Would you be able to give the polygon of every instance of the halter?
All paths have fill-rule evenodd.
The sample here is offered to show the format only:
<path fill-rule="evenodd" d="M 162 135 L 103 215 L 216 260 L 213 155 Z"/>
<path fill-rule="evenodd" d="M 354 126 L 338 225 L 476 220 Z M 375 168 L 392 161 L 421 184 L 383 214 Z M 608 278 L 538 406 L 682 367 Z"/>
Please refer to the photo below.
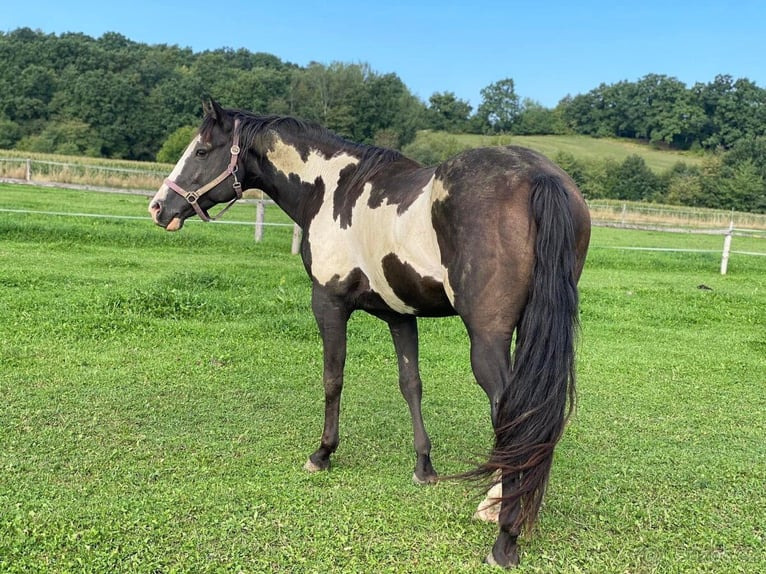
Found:
<path fill-rule="evenodd" d="M 186 191 L 174 181 L 168 178 L 164 180 L 165 185 L 184 198 L 193 208 L 199 217 L 205 222 L 214 221 L 218 219 L 238 200 L 242 198 L 242 184 L 238 179 L 236 174 L 238 170 L 238 158 L 240 151 L 239 143 L 240 129 L 239 130 L 240 119 L 235 119 L 232 143 L 230 150 L 231 158 L 227 167 L 220 175 L 210 182 L 195 191 Z M 229 176 L 233 176 L 234 180 L 233 185 L 235 196 L 216 216 L 211 217 L 199 206 L 198 201 L 200 197 L 228 178 Z"/>

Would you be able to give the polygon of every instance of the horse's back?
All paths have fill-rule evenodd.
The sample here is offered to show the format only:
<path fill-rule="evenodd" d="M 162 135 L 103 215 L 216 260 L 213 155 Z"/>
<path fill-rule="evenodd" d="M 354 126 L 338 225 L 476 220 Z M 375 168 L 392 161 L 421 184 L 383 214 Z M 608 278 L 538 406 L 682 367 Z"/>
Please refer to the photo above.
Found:
<path fill-rule="evenodd" d="M 485 249 L 500 249 L 505 234 L 510 232 L 515 242 L 522 236 L 528 243 L 530 216 L 529 201 L 534 181 L 541 176 L 554 177 L 566 191 L 568 204 L 575 226 L 575 234 L 579 236 L 588 232 L 590 226 L 587 206 L 577 186 L 568 174 L 545 156 L 533 150 L 517 146 L 500 146 L 468 150 L 444 162 L 436 169 L 432 192 L 432 216 L 438 234 L 464 238 L 484 238 L 489 242 Z"/>
<path fill-rule="evenodd" d="M 548 177 L 564 190 L 567 198 L 565 204 L 571 215 L 575 245 L 578 252 L 578 275 L 584 261 L 590 228 L 586 205 L 574 181 L 553 162 L 535 151 L 516 146 L 470 149 L 442 163 L 436 170 L 432 194 L 432 221 L 438 239 L 445 276 L 446 289 L 455 308 L 461 315 L 475 313 L 483 314 L 500 328 L 514 324 L 529 290 L 535 255 L 535 226 L 530 205 L 532 191 L 539 178 Z"/>
<path fill-rule="evenodd" d="M 325 201 L 308 227 L 309 269 L 315 281 L 341 295 L 361 288 L 374 294 L 371 308 L 379 310 L 375 297 L 380 297 L 387 307 L 397 312 L 430 315 L 460 313 L 482 301 L 525 299 L 534 256 L 534 232 L 529 207 L 532 182 L 543 173 L 556 176 L 568 190 L 573 213 L 584 210 L 581 196 L 574 183 L 564 172 L 543 156 L 528 149 L 515 147 L 495 147 L 468 150 L 432 169 L 392 165 L 367 182 L 351 200 L 338 204 L 332 193 L 325 194 Z M 516 310 L 496 315 L 503 325 L 513 324 Z"/>
<path fill-rule="evenodd" d="M 448 195 L 458 201 L 476 205 L 480 207 L 500 201 L 512 201 L 520 195 L 528 194 L 529 185 L 534 178 L 542 174 L 548 174 L 558 176 L 575 201 L 581 201 L 582 197 L 573 180 L 559 167 L 545 156 L 533 150 L 518 146 L 499 146 L 467 150 L 443 162 L 436 170 L 436 180 L 440 182 L 444 189 L 442 196 L 434 199 L 445 199 Z"/>

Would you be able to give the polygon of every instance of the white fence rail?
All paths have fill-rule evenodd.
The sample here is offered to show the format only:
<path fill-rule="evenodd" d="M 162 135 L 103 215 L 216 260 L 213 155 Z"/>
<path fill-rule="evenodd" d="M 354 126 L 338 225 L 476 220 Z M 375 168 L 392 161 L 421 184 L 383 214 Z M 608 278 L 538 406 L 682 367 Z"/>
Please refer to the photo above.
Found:
<path fill-rule="evenodd" d="M 121 167 L 116 167 L 94 163 L 65 162 L 27 158 L 0 158 L 0 177 L 30 182 L 75 183 L 69 180 L 89 174 L 91 179 L 96 174 L 104 174 L 104 179 L 114 182 L 116 177 L 109 179 L 107 175 L 115 176 L 126 179 L 126 184 L 130 184 L 131 177 L 144 181 L 156 181 L 158 186 L 166 175 L 166 171 Z"/>
<path fill-rule="evenodd" d="M 108 174 L 124 174 L 130 176 L 140 176 L 143 183 L 148 179 L 156 178 L 156 186 L 159 187 L 167 173 L 158 171 L 111 167 L 92 164 L 81 164 L 22 158 L 0 158 L 0 164 L 16 164 L 23 167 L 23 177 L 8 177 L 8 175 L 17 176 L 21 175 L 19 170 L 9 172 L 0 167 L 0 182 L 37 185 L 113 193 L 126 193 L 144 195 L 151 197 L 155 192 L 154 190 L 140 189 L 129 187 L 114 187 L 110 185 L 87 185 L 67 181 L 71 175 L 91 171 L 102 172 Z M 256 222 L 232 222 L 240 224 L 255 225 L 255 241 L 262 242 L 265 226 L 293 226 L 291 253 L 295 254 L 299 252 L 302 232 L 298 224 L 267 223 L 265 219 L 266 211 L 265 206 L 274 202 L 267 199 L 244 199 L 242 203 L 256 204 Z M 36 164 L 45 168 L 60 168 L 58 172 L 54 172 L 54 177 L 49 177 L 48 172 L 43 169 L 34 170 Z M 55 181 L 56 176 L 64 173 L 63 181 Z M 35 212 L 56 215 L 66 215 L 58 212 Z M 0 209 L 0 212 L 16 212 L 16 210 Z M 71 214 L 81 216 L 89 216 L 89 214 Z"/>
<path fill-rule="evenodd" d="M 661 206 L 613 201 L 590 201 L 588 203 L 594 225 L 664 231 L 717 234 L 726 234 L 733 228 L 734 235 L 762 235 L 766 238 L 766 214 L 760 214 L 711 209 L 668 206 Z"/>
<path fill-rule="evenodd" d="M 766 253 L 732 251 L 733 236 L 766 237 L 766 215 L 720 210 L 685 208 L 684 207 L 640 205 L 633 203 L 607 201 L 601 202 L 594 201 L 589 203 L 593 225 L 630 229 L 684 233 L 697 233 L 724 236 L 721 254 L 720 274 L 727 274 L 729 260 L 732 253 L 754 256 L 766 256 Z M 654 248 L 654 250 L 673 250 Z"/>
<path fill-rule="evenodd" d="M 721 261 L 721 274 L 727 273 L 728 262 L 731 252 L 766 257 L 766 253 L 732 251 L 733 236 L 766 237 L 766 214 L 755 214 L 729 211 L 668 206 L 657 206 L 606 200 L 588 201 L 593 225 L 631 229 L 720 235 L 724 237 Z M 154 194 L 148 187 L 158 188 L 167 173 L 158 171 L 104 166 L 93 163 L 71 163 L 25 158 L 0 158 L 0 182 L 21 183 L 97 191 L 140 194 L 150 196 Z M 274 203 L 264 198 L 243 200 L 256 205 L 256 222 L 232 222 L 255 226 L 255 241 L 262 241 L 267 226 L 288 226 L 292 224 L 266 223 L 266 206 Z M 81 184 L 73 181 L 83 174 L 104 173 L 104 185 Z M 301 228 L 293 224 L 292 253 L 298 253 L 300 248 Z M 15 164 L 17 169 L 8 169 L 2 166 Z"/>

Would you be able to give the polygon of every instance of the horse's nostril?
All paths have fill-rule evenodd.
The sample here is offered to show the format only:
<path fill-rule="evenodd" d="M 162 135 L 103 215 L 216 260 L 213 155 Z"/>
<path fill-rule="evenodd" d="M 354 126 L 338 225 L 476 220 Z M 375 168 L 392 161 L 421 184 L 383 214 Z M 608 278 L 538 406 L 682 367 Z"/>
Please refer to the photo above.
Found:
<path fill-rule="evenodd" d="M 161 205 L 159 201 L 155 200 L 154 200 L 150 203 L 149 207 L 149 211 L 152 212 L 159 212 L 161 209 Z"/>

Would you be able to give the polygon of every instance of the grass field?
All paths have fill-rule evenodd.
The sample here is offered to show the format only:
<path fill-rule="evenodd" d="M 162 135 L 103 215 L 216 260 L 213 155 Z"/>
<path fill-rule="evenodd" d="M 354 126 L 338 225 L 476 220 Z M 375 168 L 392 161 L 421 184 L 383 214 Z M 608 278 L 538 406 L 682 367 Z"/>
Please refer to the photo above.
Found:
<path fill-rule="evenodd" d="M 495 527 L 470 519 L 481 493 L 458 481 L 420 488 L 412 484 L 411 423 L 396 384 L 396 362 L 385 325 L 361 313 L 352 319 L 339 448 L 331 472 L 309 475 L 300 467 L 318 442 L 322 421 L 321 346 L 310 309 L 308 280 L 298 258 L 290 255 L 290 228 L 268 228 L 263 243 L 255 244 L 251 226 L 189 223 L 180 234 L 167 234 L 147 220 L 109 219 L 0 212 L 0 572 L 489 572 L 481 562 L 494 540 Z M 719 254 L 624 251 L 626 246 L 720 249 L 722 237 L 596 229 L 581 286 L 582 332 L 578 354 L 579 408 L 559 446 L 538 530 L 523 544 L 521 573 L 766 572 L 766 257 L 733 255 L 727 277 L 718 275 Z M 488 403 L 469 372 L 467 339 L 458 319 L 421 320 L 421 363 L 425 383 L 424 414 L 434 444 L 433 461 L 442 474 L 464 471 L 490 447 Z M 147 206 L 143 197 L 0 185 L 0 208 L 143 216 Z M 763 239 L 737 238 L 739 250 L 765 252 Z M 254 220 L 254 206 L 235 206 L 230 220 Z"/>

